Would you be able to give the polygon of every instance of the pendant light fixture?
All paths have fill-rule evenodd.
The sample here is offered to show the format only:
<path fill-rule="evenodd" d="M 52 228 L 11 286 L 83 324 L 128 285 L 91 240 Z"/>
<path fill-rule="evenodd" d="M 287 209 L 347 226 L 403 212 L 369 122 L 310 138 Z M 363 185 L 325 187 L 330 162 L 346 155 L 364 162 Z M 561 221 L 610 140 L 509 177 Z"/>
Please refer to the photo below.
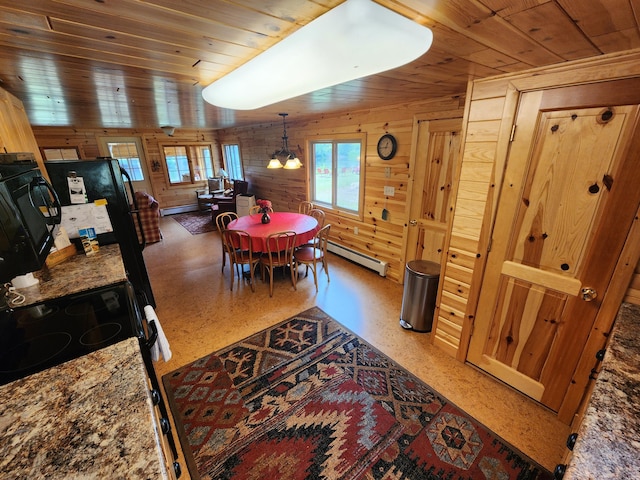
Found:
<path fill-rule="evenodd" d="M 431 46 L 433 35 L 429 28 L 370 0 L 347 0 L 299 29 L 270 48 L 206 87 L 202 93 L 204 100 L 218 107 L 239 110 L 253 110 L 304 94 L 402 66 L 423 55 Z M 295 73 L 282 65 L 295 65 Z"/>
<path fill-rule="evenodd" d="M 272 169 L 282 168 L 287 169 L 297 169 L 301 167 L 302 163 L 293 152 L 290 151 L 288 147 L 288 138 L 286 130 L 286 119 L 287 113 L 279 113 L 283 120 L 283 125 L 282 148 L 274 153 L 267 166 L 267 168 Z M 285 162 L 283 166 L 283 161 Z"/>

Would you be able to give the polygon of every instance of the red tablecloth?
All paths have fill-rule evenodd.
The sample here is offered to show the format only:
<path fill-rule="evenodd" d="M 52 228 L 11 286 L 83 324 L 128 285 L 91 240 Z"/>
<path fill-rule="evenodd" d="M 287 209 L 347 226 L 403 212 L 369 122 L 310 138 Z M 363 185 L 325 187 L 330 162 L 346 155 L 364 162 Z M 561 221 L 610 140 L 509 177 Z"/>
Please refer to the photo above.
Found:
<path fill-rule="evenodd" d="M 307 215 L 290 212 L 274 212 L 269 214 L 271 218 L 270 224 L 261 224 L 262 213 L 258 213 L 251 215 L 243 216 L 229 223 L 227 228 L 233 230 L 244 230 L 251 236 L 253 250 L 258 251 L 267 252 L 266 240 L 269 235 L 284 231 L 293 231 L 297 233 L 296 242 L 296 246 L 302 245 L 309 242 L 320 228 L 316 219 Z"/>

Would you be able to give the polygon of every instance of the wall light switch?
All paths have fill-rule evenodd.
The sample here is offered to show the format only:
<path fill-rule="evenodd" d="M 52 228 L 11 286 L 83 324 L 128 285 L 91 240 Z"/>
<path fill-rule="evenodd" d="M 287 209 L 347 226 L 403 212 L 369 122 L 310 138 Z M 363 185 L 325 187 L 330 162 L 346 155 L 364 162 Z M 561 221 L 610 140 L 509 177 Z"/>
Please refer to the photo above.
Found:
<path fill-rule="evenodd" d="M 395 188 L 392 186 L 384 186 L 384 195 L 387 196 L 394 196 L 395 194 Z"/>

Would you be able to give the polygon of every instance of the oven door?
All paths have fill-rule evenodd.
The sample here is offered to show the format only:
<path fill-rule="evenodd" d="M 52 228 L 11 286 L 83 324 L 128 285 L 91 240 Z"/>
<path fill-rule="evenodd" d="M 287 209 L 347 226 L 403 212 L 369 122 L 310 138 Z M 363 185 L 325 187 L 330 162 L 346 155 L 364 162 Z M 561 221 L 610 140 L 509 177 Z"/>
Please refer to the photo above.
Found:
<path fill-rule="evenodd" d="M 138 337 L 142 342 L 145 338 L 140 311 L 136 301 L 132 286 L 128 281 L 119 284 L 108 286 L 59 298 L 28 306 L 7 310 L 0 313 L 0 384 L 4 384 L 92 352 L 130 337 Z"/>

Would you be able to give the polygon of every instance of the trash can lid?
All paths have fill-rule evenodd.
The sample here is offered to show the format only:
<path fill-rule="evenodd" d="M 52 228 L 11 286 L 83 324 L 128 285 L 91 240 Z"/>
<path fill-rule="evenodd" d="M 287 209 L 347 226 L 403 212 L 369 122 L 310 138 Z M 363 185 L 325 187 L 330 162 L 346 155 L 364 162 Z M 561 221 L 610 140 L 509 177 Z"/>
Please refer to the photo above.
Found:
<path fill-rule="evenodd" d="M 434 262 L 423 260 L 413 260 L 407 263 L 407 269 L 411 270 L 414 273 L 425 276 L 434 277 L 438 277 L 440 273 L 440 265 Z"/>

